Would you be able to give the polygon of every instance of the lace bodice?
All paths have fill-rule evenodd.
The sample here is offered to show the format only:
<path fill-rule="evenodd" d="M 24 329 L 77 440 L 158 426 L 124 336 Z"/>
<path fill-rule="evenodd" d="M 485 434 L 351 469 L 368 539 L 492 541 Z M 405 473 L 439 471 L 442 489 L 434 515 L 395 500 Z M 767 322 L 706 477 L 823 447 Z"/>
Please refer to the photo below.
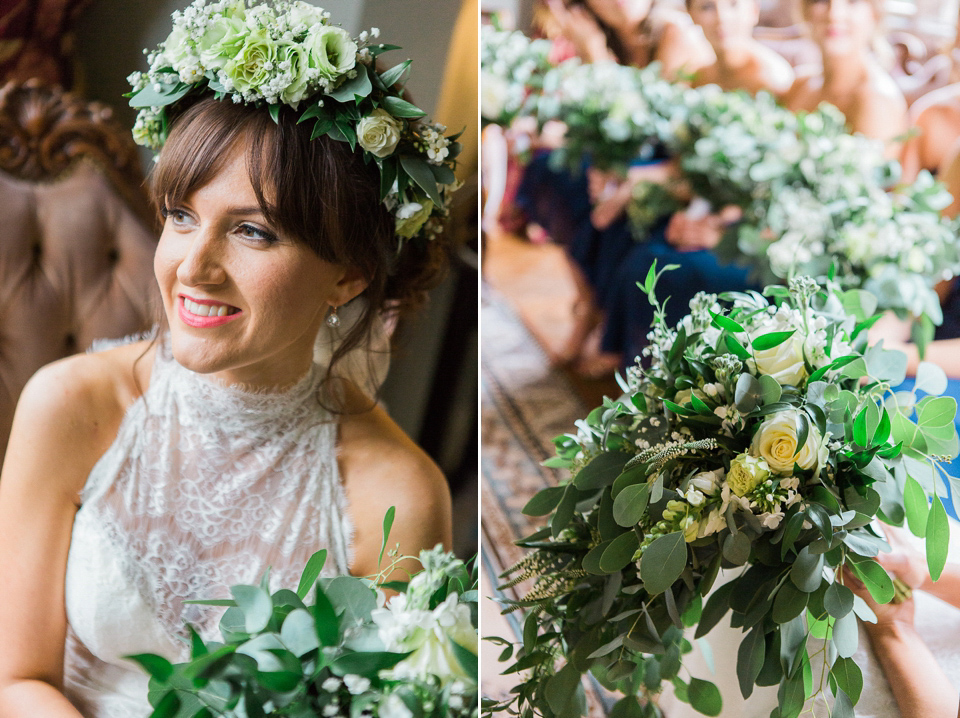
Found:
<path fill-rule="evenodd" d="M 228 587 L 238 583 L 256 583 L 270 566 L 271 588 L 294 587 L 309 556 L 321 547 L 329 550 L 324 574 L 346 573 L 351 559 L 352 526 L 337 468 L 335 419 L 317 400 L 323 369 L 317 364 L 297 385 L 281 394 L 254 393 L 216 383 L 177 364 L 165 342 L 159 345 L 148 390 L 127 410 L 116 439 L 88 476 L 74 525 L 66 576 L 68 634 L 65 658 L 65 692 L 87 718 L 130 718 L 149 715 L 143 671 L 122 656 L 151 651 L 178 662 L 188 658 L 187 621 L 206 639 L 217 639 L 221 609 L 183 603 L 187 600 L 229 597 Z"/>

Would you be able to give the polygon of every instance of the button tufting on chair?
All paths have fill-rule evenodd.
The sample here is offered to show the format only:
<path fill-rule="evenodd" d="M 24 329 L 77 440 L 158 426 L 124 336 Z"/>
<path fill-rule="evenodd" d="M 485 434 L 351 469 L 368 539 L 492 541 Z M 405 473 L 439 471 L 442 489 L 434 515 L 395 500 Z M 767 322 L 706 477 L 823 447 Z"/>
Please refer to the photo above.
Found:
<path fill-rule="evenodd" d="M 88 103 L 34 81 L 0 86 L 0 333 L 0 456 L 4 454 L 15 404 L 27 379 L 42 365 L 76 352 L 86 350 L 94 339 L 123 336 L 141 331 L 152 323 L 155 286 L 152 263 L 157 234 L 153 213 L 143 191 L 137 151 L 127 129 L 113 121 L 111 109 L 97 103 Z"/>

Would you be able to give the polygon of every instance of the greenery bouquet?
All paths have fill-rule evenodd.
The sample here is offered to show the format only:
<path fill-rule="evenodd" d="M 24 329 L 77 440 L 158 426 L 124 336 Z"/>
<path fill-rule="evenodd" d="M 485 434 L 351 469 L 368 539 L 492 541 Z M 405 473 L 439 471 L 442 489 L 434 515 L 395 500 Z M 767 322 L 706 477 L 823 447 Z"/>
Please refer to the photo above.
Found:
<path fill-rule="evenodd" d="M 481 29 L 480 51 L 481 57 L 481 118 L 484 123 L 507 125 L 519 114 L 523 114 L 528 104 L 534 102 L 543 82 L 543 76 L 551 67 L 548 60 L 551 44 L 548 40 L 527 38 L 522 32 L 500 30 L 490 25 L 484 25 Z"/>
<path fill-rule="evenodd" d="M 941 496 L 947 494 L 940 462 L 958 455 L 955 399 L 939 396 L 947 386 L 942 370 L 923 363 L 915 386 L 929 395 L 894 391 L 905 375 L 905 355 L 866 342 L 876 301 L 870 294 L 800 277 L 760 293 L 699 294 L 678 326 L 667 326 L 654 292 L 658 274 L 653 266 L 643 287 L 657 310 L 648 350 L 622 381 L 623 398 L 605 402 L 577 424 L 578 432 L 555 439 L 558 455 L 547 464 L 571 469 L 571 480 L 535 494 L 523 510 L 531 516 L 551 515 L 546 527 L 518 543 L 532 551 L 504 574 L 511 586 L 530 580 L 533 588 L 506 610 L 526 609 L 522 646 L 506 645 L 501 660 L 512 661 L 507 671 L 523 675 L 510 701 L 485 704 L 487 711 L 507 710 L 522 716 L 572 717 L 586 714 L 581 677 L 590 672 L 604 686 L 627 694 L 613 709 L 614 716 L 662 716 L 656 702 L 665 682 L 672 683 L 677 696 L 705 715 L 719 715 L 723 701 L 717 686 L 701 678 L 680 676 L 686 652 L 726 616 L 744 635 L 736 658 L 740 690 L 748 697 L 756 686 L 779 686 L 777 718 L 796 718 L 812 698 L 834 694 L 833 716 L 852 716 L 862 688 L 862 673 L 852 658 L 858 643 L 857 619 L 876 620 L 868 605 L 844 585 L 846 570 L 861 580 L 878 603 L 890 602 L 900 590 L 874 557 L 888 548 L 880 524 L 907 525 L 925 539 L 930 573 L 936 579 L 945 564 L 949 527 Z M 722 568 L 729 581 L 715 583 Z"/>
<path fill-rule="evenodd" d="M 563 121 L 567 128 L 563 146 L 552 153 L 551 160 L 559 166 L 566 165 L 571 171 L 579 172 L 585 157 L 598 169 L 625 171 L 632 161 L 652 155 L 657 144 L 670 132 L 672 119 L 682 88 L 661 79 L 657 63 L 640 69 L 611 62 L 586 64 L 570 59 L 547 73 L 543 82 L 543 92 L 537 103 L 537 116 L 541 123 L 551 120 Z"/>
<path fill-rule="evenodd" d="M 793 113 L 778 106 L 771 96 L 719 91 L 715 86 L 687 95 L 686 121 L 668 142 L 680 159 L 683 177 L 696 194 L 709 200 L 716 209 L 733 204 L 743 209 L 743 221 L 734 226 L 717 252 L 723 259 L 750 263 L 762 284 L 797 275 L 825 277 L 831 272 L 844 288 L 863 288 L 876 295 L 880 308 L 920 319 L 915 337 L 921 345 L 932 336 L 934 325 L 942 322 L 941 306 L 932 285 L 960 273 L 960 249 L 955 222 L 941 218 L 939 212 L 952 201 L 945 188 L 925 172 L 912 185 L 895 187 L 900 166 L 884 158 L 881 142 L 847 132 L 843 115 L 826 103 L 812 113 Z"/>
<path fill-rule="evenodd" d="M 284 589 L 269 593 L 266 575 L 259 586 L 240 585 L 231 587 L 232 600 L 194 602 L 228 607 L 219 624 L 223 642 L 206 642 L 192 630 L 191 660 L 174 665 L 160 655 L 144 654 L 130 657 L 150 674 L 149 702 L 155 708 L 150 718 L 255 718 L 260 715 L 311 718 L 318 716 L 400 718 L 469 718 L 478 714 L 477 673 L 477 577 L 459 560 L 439 547 L 419 553 L 423 569 L 404 583 L 381 583 L 350 576 L 318 579 L 327 551 L 318 551 L 307 564 L 296 592 Z M 401 592 L 386 604 L 382 588 Z M 392 521 L 392 508 L 385 523 L 385 535 Z M 380 575 L 389 575 L 399 558 Z"/>

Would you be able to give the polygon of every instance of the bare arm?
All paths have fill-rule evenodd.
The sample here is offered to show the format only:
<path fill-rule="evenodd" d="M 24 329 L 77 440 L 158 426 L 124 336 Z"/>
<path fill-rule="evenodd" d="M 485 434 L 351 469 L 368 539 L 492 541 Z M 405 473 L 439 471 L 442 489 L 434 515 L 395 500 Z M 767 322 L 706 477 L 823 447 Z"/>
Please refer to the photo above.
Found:
<path fill-rule="evenodd" d="M 676 80 L 682 74 L 694 74 L 697 70 L 710 64 L 713 60 L 712 50 L 700 31 L 692 26 L 682 26 L 669 21 L 664 27 L 662 35 L 654 60 L 660 63 L 663 77 L 670 80 Z"/>
<path fill-rule="evenodd" d="M 391 506 L 396 508 L 395 521 L 388 540 L 388 551 L 398 545 L 400 554 L 416 556 L 422 548 L 431 548 L 439 543 L 449 549 L 452 541 L 451 501 L 446 479 L 431 459 L 402 432 L 380 407 L 361 414 L 345 415 L 341 420 L 340 443 L 340 466 L 356 531 L 353 544 L 354 556 L 351 573 L 361 576 L 376 574 L 391 562 L 385 554 L 382 567 L 377 564 L 381 545 L 383 517 Z M 403 581 L 407 576 L 400 570 L 393 578 Z M 407 569 L 416 568 L 406 564 Z"/>
<path fill-rule="evenodd" d="M 914 601 L 910 599 L 899 604 L 889 603 L 881 606 L 873 600 L 865 586 L 847 572 L 843 582 L 866 601 L 877 617 L 877 623 L 863 623 L 872 647 L 894 695 L 901 716 L 922 716 L 926 718 L 952 718 L 958 706 L 958 695 L 927 646 L 914 629 Z"/>
<path fill-rule="evenodd" d="M 926 718 L 952 718 L 957 711 L 958 695 L 927 646 L 915 631 L 912 623 L 891 622 L 868 630 L 871 644 L 892 689 L 902 716 L 922 716 Z"/>
<path fill-rule="evenodd" d="M 846 120 L 852 132 L 881 140 L 885 143 L 885 153 L 888 158 L 895 159 L 900 157 L 902 149 L 901 143 L 898 139 L 906 133 L 908 126 L 906 100 L 896 87 L 875 88 L 872 82 Z"/>
<path fill-rule="evenodd" d="M 116 430 L 100 397 L 76 380 L 76 360 L 67 360 L 41 370 L 27 385 L 18 404 L 0 482 L 0 573 L 3 577 L 0 598 L 0 718 L 79 718 L 80 714 L 61 693 L 66 622 L 64 599 L 64 578 L 78 491 L 99 455 Z"/>

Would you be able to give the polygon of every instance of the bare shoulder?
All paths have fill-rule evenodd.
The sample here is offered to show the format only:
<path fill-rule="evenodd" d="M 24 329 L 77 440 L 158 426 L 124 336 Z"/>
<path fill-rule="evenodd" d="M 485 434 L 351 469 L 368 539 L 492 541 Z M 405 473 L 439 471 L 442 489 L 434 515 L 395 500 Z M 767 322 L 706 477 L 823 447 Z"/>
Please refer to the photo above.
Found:
<path fill-rule="evenodd" d="M 396 520 L 390 538 L 390 545 L 399 544 L 402 553 L 415 555 L 422 548 L 428 548 L 438 543 L 449 545 L 452 528 L 449 490 L 445 477 L 429 456 L 412 441 L 379 406 L 366 411 L 344 415 L 340 420 L 339 464 L 356 530 L 354 545 L 354 573 L 362 575 L 374 572 L 381 541 L 382 518 L 391 506 L 396 508 Z"/>
<path fill-rule="evenodd" d="M 126 410 L 139 394 L 139 386 L 147 386 L 151 362 L 146 355 L 141 363 L 136 361 L 147 348 L 145 343 L 137 343 L 97 353 L 76 355 L 49 364 L 37 371 L 24 388 L 18 401 L 0 482 L 16 481 L 15 476 L 34 475 L 34 470 L 54 455 L 61 461 L 69 456 L 69 467 L 78 469 L 56 472 L 67 483 L 59 488 L 74 494 L 82 488 L 82 483 L 93 464 L 113 441 Z M 135 373 L 139 367 L 141 372 L 139 378 Z M 147 366 L 145 374 L 140 364 Z"/>

